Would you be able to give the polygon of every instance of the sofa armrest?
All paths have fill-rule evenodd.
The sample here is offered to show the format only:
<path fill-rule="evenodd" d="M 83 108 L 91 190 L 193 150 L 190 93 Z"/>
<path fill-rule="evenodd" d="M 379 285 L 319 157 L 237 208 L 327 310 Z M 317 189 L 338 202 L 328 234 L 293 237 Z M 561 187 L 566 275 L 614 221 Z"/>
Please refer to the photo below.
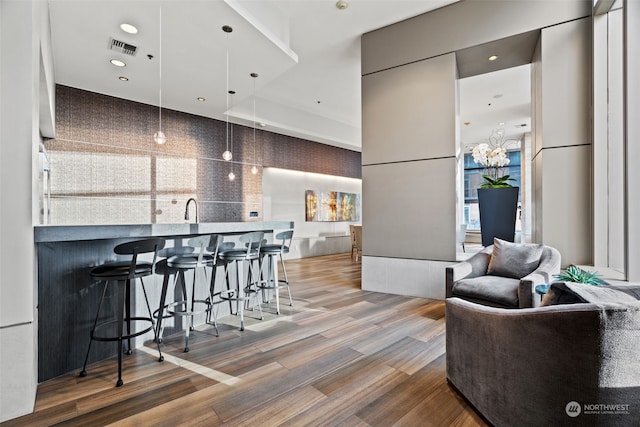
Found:
<path fill-rule="evenodd" d="M 466 278 L 470 278 L 482 276 L 486 274 L 490 259 L 493 246 L 490 246 L 475 254 L 465 261 L 454 264 L 446 268 L 446 278 L 445 282 L 446 290 L 446 297 L 450 297 L 453 296 L 452 289 L 454 283 L 459 280 Z"/>
<path fill-rule="evenodd" d="M 490 307 L 455 298 L 446 299 L 446 369 L 448 381 L 493 425 L 509 425 L 530 426 L 567 424 L 565 405 L 571 401 L 598 402 L 599 354 L 599 315 L 592 304 L 580 304 L 513 310 Z"/>
<path fill-rule="evenodd" d="M 543 251 L 538 267 L 531 273 L 521 279 L 518 290 L 519 308 L 538 307 L 540 304 L 540 298 L 535 297 L 535 286 L 542 284 L 550 284 L 554 279 L 554 275 L 559 274 L 560 270 L 561 258 L 559 251 L 554 248 L 546 246 Z"/>

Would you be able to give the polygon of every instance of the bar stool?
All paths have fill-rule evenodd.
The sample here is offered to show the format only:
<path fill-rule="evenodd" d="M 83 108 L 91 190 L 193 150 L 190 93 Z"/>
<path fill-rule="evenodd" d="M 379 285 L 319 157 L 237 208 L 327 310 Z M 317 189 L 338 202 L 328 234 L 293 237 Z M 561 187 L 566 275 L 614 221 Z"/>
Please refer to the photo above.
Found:
<path fill-rule="evenodd" d="M 216 279 L 218 268 L 222 267 L 224 272 L 228 262 L 216 255 L 215 261 L 212 265 L 212 272 L 210 286 L 210 292 L 213 303 L 216 304 L 222 302 L 220 295 L 222 291 L 216 291 L 215 281 Z M 223 236 L 220 236 L 221 240 L 218 245 L 217 254 L 233 249 L 235 246 L 235 242 L 224 242 Z M 229 277 L 225 273 L 225 278 L 227 291 L 231 290 Z M 233 314 L 232 301 L 228 300 L 230 314 Z M 215 248 L 209 247 L 206 249 L 210 252 L 215 252 Z"/>
<path fill-rule="evenodd" d="M 185 341 L 184 352 L 189 352 L 189 345 L 190 331 L 194 330 L 194 316 L 201 314 L 206 314 L 205 323 L 213 325 L 218 336 L 217 320 L 215 313 L 212 309 L 213 299 L 208 285 L 206 291 L 207 295 L 206 299 L 196 299 L 197 270 L 201 268 L 205 276 L 205 283 L 209 284 L 206 268 L 214 265 L 217 258 L 219 246 L 223 237 L 215 235 L 205 235 L 192 238 L 188 240 L 188 246 L 194 249 L 192 253 L 184 253 L 171 256 L 167 258 L 165 275 L 174 274 L 174 289 L 179 279 L 182 286 L 182 299 L 168 304 L 164 304 L 166 297 L 166 290 L 163 285 L 163 294 L 161 298 L 162 310 L 158 317 L 165 317 L 164 312 L 169 316 L 174 317 L 179 316 L 185 318 Z M 185 278 L 185 271 L 193 271 L 193 279 L 191 284 L 190 297 Z M 213 254 L 207 252 L 207 248 L 213 248 Z M 162 337 L 162 330 L 158 336 Z M 213 315 L 213 323 L 210 322 Z"/>
<path fill-rule="evenodd" d="M 159 343 L 163 343 L 164 323 L 165 319 L 173 318 L 174 316 L 167 313 L 165 309 L 166 303 L 166 297 L 169 286 L 170 277 L 177 274 L 177 270 L 168 266 L 167 263 L 168 258 L 177 255 L 193 254 L 194 248 L 190 246 L 178 246 L 174 247 L 166 248 L 158 252 L 158 257 L 165 257 L 156 263 L 155 273 L 158 275 L 163 276 L 163 282 L 158 309 L 153 313 L 153 317 L 156 319 L 156 329 L 157 339 Z"/>
<path fill-rule="evenodd" d="M 293 234 L 293 230 L 283 231 L 279 233 L 274 237 L 278 240 L 282 240 L 280 244 L 273 244 L 263 245 L 260 249 L 260 263 L 261 279 L 258 288 L 264 292 L 268 292 L 273 291 L 275 295 L 276 305 L 276 314 L 280 315 L 279 302 L 279 288 L 287 288 L 290 306 L 293 306 L 289 283 L 283 258 L 283 254 L 288 253 L 291 243 Z M 284 280 L 278 278 L 278 257 L 280 260 L 284 276 Z M 267 273 L 265 280 L 264 277 L 265 268 Z"/>
<path fill-rule="evenodd" d="M 222 261 L 226 263 L 225 268 L 225 276 L 228 280 L 230 272 L 230 266 L 234 263 L 236 272 L 236 288 L 231 290 L 222 290 L 219 297 L 223 300 L 236 301 L 236 311 L 240 318 L 240 330 L 244 332 L 244 305 L 249 301 L 251 293 L 255 297 L 257 293 L 257 289 L 254 285 L 258 279 L 254 271 L 253 261 L 259 260 L 262 241 L 264 234 L 263 232 L 250 232 L 240 236 L 239 241 L 246 244 L 244 248 L 232 249 L 220 252 L 219 256 Z M 248 265 L 246 280 L 244 273 L 244 264 L 246 261 Z M 260 305 L 258 305 L 260 310 L 260 321 L 263 317 Z"/>
<path fill-rule="evenodd" d="M 97 266 L 90 270 L 90 275 L 93 279 L 104 283 L 104 287 L 90 334 L 90 340 L 82 371 L 80 377 L 87 376 L 86 368 L 93 340 L 106 342 L 113 341 L 118 341 L 118 379 L 116 384 L 117 388 L 122 385 L 122 364 L 123 340 L 127 340 L 127 354 L 132 354 L 131 338 L 142 335 L 153 329 L 161 363 L 164 359 L 158 343 L 154 322 L 145 287 L 142 278 L 154 274 L 158 250 L 163 249 L 166 240 L 159 238 L 152 238 L 119 244 L 114 248 L 114 252 L 119 255 L 131 255 L 130 261 L 113 262 Z M 118 291 L 116 319 L 102 322 L 98 324 L 100 313 L 108 286 L 112 282 L 118 283 Z M 142 287 L 149 317 L 131 316 L 131 282 L 139 278 Z M 114 335 L 102 335 L 97 332 L 113 323 L 117 323 L 117 330 Z M 132 321 L 149 322 L 150 326 L 138 331 L 133 331 L 131 325 Z M 153 253 L 153 262 L 139 261 L 138 256 L 147 253 Z M 123 330 L 126 324 L 126 334 Z"/>

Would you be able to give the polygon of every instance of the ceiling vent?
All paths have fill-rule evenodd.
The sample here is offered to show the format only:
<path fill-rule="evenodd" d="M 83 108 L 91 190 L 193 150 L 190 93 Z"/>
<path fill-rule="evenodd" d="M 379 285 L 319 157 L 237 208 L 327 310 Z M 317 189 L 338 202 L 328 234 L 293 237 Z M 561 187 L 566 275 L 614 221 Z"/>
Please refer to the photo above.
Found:
<path fill-rule="evenodd" d="M 135 56 L 137 51 L 137 46 L 131 45 L 127 43 L 117 40 L 111 37 L 109 43 L 109 49 L 131 56 Z"/>

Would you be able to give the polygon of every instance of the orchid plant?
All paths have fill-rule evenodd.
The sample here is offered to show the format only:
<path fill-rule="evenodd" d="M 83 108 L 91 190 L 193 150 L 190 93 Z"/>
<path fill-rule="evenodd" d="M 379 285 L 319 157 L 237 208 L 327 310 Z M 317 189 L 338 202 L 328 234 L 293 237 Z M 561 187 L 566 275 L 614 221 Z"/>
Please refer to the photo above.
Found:
<path fill-rule="evenodd" d="M 512 187 L 507 181 L 513 180 L 510 176 L 504 174 L 504 167 L 510 163 L 510 159 L 508 158 L 506 149 L 501 146 L 493 147 L 486 143 L 482 143 L 475 146 L 472 151 L 473 160 L 484 167 L 486 173 L 482 175 L 485 181 L 480 188 L 495 188 Z"/>

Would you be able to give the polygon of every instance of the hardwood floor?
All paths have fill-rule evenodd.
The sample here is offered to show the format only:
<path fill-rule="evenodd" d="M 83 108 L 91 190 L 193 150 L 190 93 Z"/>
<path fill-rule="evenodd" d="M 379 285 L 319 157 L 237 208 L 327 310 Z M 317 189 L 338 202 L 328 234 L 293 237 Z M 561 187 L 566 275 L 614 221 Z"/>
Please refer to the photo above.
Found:
<path fill-rule="evenodd" d="M 7 422 L 2 425 L 31 426 L 66 425 L 91 426 L 104 425 L 141 426 L 185 425 L 208 426 L 222 425 L 303 426 L 336 425 L 347 426 L 485 426 L 484 422 L 448 385 L 445 378 L 444 302 L 360 291 L 360 265 L 351 261 L 350 253 L 286 261 L 295 306 L 282 305 L 280 315 L 276 317 L 272 306 L 265 306 L 265 321 L 254 319 L 249 311 L 244 333 L 238 330 L 238 318 L 230 315 L 220 320 L 220 336 L 216 337 L 211 327 L 199 327 L 192 335 L 189 353 L 183 353 L 183 335 L 167 336 L 161 346 L 166 360 L 159 364 L 154 342 L 125 357 L 123 372 L 124 386 L 116 388 L 117 364 L 115 358 L 89 365 L 87 377 L 79 378 L 76 371 L 39 384 L 34 413 Z"/>

